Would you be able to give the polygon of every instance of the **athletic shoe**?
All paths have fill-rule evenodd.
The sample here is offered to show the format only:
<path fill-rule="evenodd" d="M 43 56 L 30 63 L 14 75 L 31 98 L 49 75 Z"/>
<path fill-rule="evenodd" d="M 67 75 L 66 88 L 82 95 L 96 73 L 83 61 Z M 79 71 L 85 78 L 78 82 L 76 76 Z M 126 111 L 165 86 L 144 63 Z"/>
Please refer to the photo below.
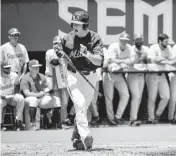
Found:
<path fill-rule="evenodd" d="M 14 130 L 16 131 L 20 131 L 25 129 L 24 128 L 21 120 L 15 120 L 15 126 Z"/>
<path fill-rule="evenodd" d="M 77 149 L 75 150 L 84 150 L 85 148 L 83 142 L 82 143 L 81 139 L 74 139 L 73 142 L 73 147 Z"/>
<path fill-rule="evenodd" d="M 114 120 L 117 124 L 118 125 L 122 125 L 123 123 L 122 119 L 117 119 L 116 116 Z"/>
<path fill-rule="evenodd" d="M 35 123 L 31 123 L 31 129 L 29 130 L 34 131 L 39 130 L 36 125 Z"/>
<path fill-rule="evenodd" d="M 141 122 L 136 120 L 132 121 L 130 121 L 129 124 L 129 126 L 133 126 L 132 127 L 136 126 L 140 126 Z"/>
<path fill-rule="evenodd" d="M 117 125 L 117 123 L 113 120 L 108 120 L 109 124 L 112 125 Z"/>
<path fill-rule="evenodd" d="M 156 124 L 156 120 L 153 120 L 149 121 L 148 119 L 147 124 Z"/>
<path fill-rule="evenodd" d="M 99 119 L 100 121 L 99 116 L 95 117 L 92 117 L 91 125 L 96 125 L 97 123 L 98 125 Z"/>
<path fill-rule="evenodd" d="M 93 140 L 92 136 L 87 136 L 84 141 L 84 143 L 86 147 L 88 150 L 91 149 L 92 149 Z"/>

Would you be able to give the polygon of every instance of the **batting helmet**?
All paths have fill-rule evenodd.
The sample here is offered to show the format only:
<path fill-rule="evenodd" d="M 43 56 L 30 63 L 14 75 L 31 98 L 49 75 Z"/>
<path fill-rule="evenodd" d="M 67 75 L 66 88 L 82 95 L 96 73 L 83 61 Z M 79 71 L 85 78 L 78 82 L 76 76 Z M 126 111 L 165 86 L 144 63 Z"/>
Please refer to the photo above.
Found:
<path fill-rule="evenodd" d="M 11 66 L 10 62 L 7 60 L 5 60 L 1 62 L 1 68 L 10 68 Z"/>
<path fill-rule="evenodd" d="M 87 12 L 83 11 L 78 11 L 74 13 L 72 17 L 71 24 L 71 28 L 73 24 L 73 23 L 78 24 L 79 24 L 83 25 L 83 29 L 87 29 L 88 25 L 89 27 L 89 23 L 90 19 L 89 21 L 89 16 Z"/>

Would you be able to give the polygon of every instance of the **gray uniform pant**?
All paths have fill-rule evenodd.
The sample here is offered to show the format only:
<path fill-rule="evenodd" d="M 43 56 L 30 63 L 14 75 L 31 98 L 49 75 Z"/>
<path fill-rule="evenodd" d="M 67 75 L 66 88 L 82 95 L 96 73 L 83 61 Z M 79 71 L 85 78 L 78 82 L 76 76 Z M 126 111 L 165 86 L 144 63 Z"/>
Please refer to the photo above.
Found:
<path fill-rule="evenodd" d="M 117 110 L 115 116 L 117 119 L 121 119 L 121 118 L 128 103 L 129 97 L 129 93 L 128 89 L 127 84 L 122 74 L 104 73 L 103 74 L 103 85 L 105 100 L 107 115 L 109 120 L 113 120 L 114 118 L 113 105 L 112 100 L 113 102 L 114 92 L 114 87 L 118 90 L 119 96 L 120 98 Z"/>
<path fill-rule="evenodd" d="M 169 84 L 168 83 L 165 74 L 157 75 L 159 74 L 147 74 L 146 77 L 146 82 L 148 90 L 148 120 L 151 121 L 155 119 L 155 107 L 156 99 L 159 92 L 160 97 L 160 101 L 158 107 L 156 111 L 156 115 L 160 117 L 168 103 L 170 96 Z"/>
<path fill-rule="evenodd" d="M 127 81 L 129 88 L 129 90 L 131 94 L 131 102 L 130 119 L 132 121 L 137 120 L 138 111 L 141 103 L 143 92 L 145 81 L 144 74 L 140 73 L 135 73 L 137 74 L 128 74 Z"/>

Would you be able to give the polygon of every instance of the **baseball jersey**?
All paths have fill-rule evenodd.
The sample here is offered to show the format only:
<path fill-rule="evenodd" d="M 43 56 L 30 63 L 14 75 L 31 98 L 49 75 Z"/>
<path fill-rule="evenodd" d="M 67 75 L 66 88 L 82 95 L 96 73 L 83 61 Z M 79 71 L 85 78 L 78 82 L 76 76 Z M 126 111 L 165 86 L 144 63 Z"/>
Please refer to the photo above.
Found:
<path fill-rule="evenodd" d="M 46 79 L 44 75 L 40 73 L 38 74 L 37 75 L 35 79 L 31 77 L 30 73 L 28 71 L 28 73 L 24 75 L 21 81 L 20 85 L 20 89 L 23 93 L 24 90 L 29 90 L 31 92 L 37 93 L 41 91 L 44 91 L 45 88 L 47 88 L 46 81 Z"/>
<path fill-rule="evenodd" d="M 1 72 L 0 81 L 0 94 L 3 95 L 13 95 L 14 93 L 15 81 L 17 77 L 18 79 L 18 75 L 16 73 L 12 72 L 6 77 L 5 78 Z"/>
<path fill-rule="evenodd" d="M 8 60 L 11 64 L 12 71 L 18 73 L 18 75 L 21 75 L 22 71 L 22 69 L 25 63 L 29 62 L 29 57 L 26 49 L 25 46 L 19 43 L 18 43 L 16 47 L 13 46 L 8 42 L 6 43 L 0 47 L 0 52 L 1 58 L 0 56 L 1 61 L 4 60 Z"/>
<path fill-rule="evenodd" d="M 74 33 L 76 32 L 72 31 L 66 35 L 63 39 L 63 49 L 66 54 L 70 57 L 73 63 L 78 70 L 91 71 L 92 71 L 99 67 L 95 65 L 90 61 L 90 60 L 83 56 L 82 55 L 80 52 L 80 44 L 81 44 L 87 47 L 87 49 L 90 53 L 100 55 L 103 57 L 103 43 L 100 37 L 97 33 L 94 32 L 89 30 L 89 31 L 85 37 L 79 37 Z"/>
<path fill-rule="evenodd" d="M 66 74 L 66 70 L 67 68 L 65 63 L 65 66 L 61 65 L 59 65 L 55 66 L 50 63 L 53 59 L 59 59 L 60 62 L 60 63 L 64 63 L 63 61 L 65 60 L 61 60 L 64 58 L 60 58 L 60 60 L 57 56 L 54 50 L 55 49 L 49 49 L 46 53 L 45 57 L 46 61 L 46 67 L 45 74 L 53 78 L 55 78 L 54 75 L 52 74 L 56 74 L 55 77 L 56 75 L 56 80 L 52 80 L 55 81 L 57 81 L 58 88 L 64 88 L 66 87 L 65 82 L 65 77 L 64 77 Z M 55 84 L 54 82 L 53 84 Z M 54 89 L 54 86 L 53 87 Z"/>
<path fill-rule="evenodd" d="M 170 45 L 168 45 L 165 49 L 161 49 L 159 45 L 160 44 L 153 44 L 155 45 L 151 45 L 149 50 L 148 57 L 149 58 L 154 60 L 155 62 L 155 58 L 158 56 L 161 56 L 167 59 L 172 59 L 173 57 L 172 53 L 172 49 Z"/>
<path fill-rule="evenodd" d="M 129 63 L 131 61 L 134 54 L 132 49 L 131 45 L 128 44 L 126 45 L 124 50 L 123 51 L 120 49 L 120 45 L 117 41 L 116 43 L 112 43 L 109 47 L 108 50 L 108 54 L 109 58 L 114 59 L 126 59 L 126 63 Z"/>
<path fill-rule="evenodd" d="M 147 56 L 149 52 L 149 48 L 146 46 L 142 45 L 140 50 L 137 48 L 136 47 L 134 44 L 132 47 L 134 54 L 133 59 L 136 60 L 140 59 L 143 54 L 147 54 L 145 55 Z M 141 61 L 137 63 L 142 64 L 144 63 L 144 60 L 141 60 Z"/>

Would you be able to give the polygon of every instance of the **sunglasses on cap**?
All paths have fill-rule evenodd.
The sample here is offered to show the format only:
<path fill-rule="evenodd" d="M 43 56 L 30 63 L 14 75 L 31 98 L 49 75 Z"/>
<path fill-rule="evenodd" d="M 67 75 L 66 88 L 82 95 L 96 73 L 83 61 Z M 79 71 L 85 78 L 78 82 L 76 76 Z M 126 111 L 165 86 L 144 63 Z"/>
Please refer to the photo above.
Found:
<path fill-rule="evenodd" d="M 12 34 L 9 36 L 15 37 L 19 37 L 21 35 L 19 34 Z"/>

